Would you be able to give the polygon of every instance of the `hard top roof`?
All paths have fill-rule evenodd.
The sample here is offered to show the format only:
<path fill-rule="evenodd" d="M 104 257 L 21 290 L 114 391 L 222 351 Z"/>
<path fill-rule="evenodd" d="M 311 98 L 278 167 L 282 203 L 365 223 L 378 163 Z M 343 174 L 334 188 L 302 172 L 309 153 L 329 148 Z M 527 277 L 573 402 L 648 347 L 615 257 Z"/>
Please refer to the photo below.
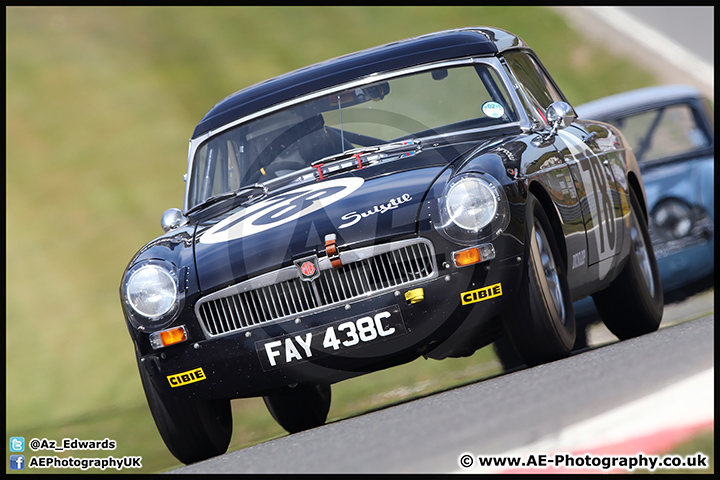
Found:
<path fill-rule="evenodd" d="M 527 46 L 520 38 L 504 30 L 488 27 L 469 27 L 432 33 L 391 43 L 342 56 L 281 75 L 236 92 L 217 103 L 203 118 L 194 131 L 193 138 L 259 110 L 309 92 L 327 88 L 357 78 L 361 78 L 374 73 L 404 68 L 425 63 L 476 55 L 493 55 L 510 48 Z"/>
<path fill-rule="evenodd" d="M 701 98 L 702 94 L 694 87 L 687 85 L 665 85 L 649 87 L 628 91 L 605 97 L 575 107 L 576 112 L 580 118 L 599 120 L 621 116 L 638 111 L 694 98 Z"/>

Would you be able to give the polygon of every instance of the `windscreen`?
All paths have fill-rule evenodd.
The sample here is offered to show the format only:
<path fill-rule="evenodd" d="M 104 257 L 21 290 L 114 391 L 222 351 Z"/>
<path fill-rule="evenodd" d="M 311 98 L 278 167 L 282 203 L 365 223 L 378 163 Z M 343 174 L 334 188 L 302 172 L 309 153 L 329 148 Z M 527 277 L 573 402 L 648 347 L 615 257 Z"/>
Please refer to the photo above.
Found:
<path fill-rule="evenodd" d="M 497 127 L 517 121 L 517 114 L 508 94 L 496 71 L 490 64 L 475 64 L 427 70 L 357 87 L 348 88 L 302 102 L 235 126 L 210 138 L 196 150 L 191 169 L 188 209 L 212 196 L 299 172 L 319 160 L 354 148 L 381 145 L 405 139 L 416 139 L 462 131 Z"/>

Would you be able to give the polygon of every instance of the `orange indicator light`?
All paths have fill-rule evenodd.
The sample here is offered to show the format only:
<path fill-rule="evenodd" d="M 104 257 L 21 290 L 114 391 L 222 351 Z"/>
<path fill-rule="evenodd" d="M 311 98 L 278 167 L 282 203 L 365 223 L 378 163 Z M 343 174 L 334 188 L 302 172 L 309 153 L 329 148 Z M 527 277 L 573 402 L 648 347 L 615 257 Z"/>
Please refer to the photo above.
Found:
<path fill-rule="evenodd" d="M 151 346 L 156 349 L 179 343 L 187 340 L 187 334 L 184 326 L 181 326 L 158 332 L 152 333 L 149 338 Z"/>
<path fill-rule="evenodd" d="M 181 342 L 187 339 L 185 328 L 181 326 L 181 327 L 174 328 L 169 330 L 163 331 L 160 334 L 162 341 L 163 345 L 167 346 L 173 344 Z"/>
<path fill-rule="evenodd" d="M 495 258 L 495 250 L 492 244 L 484 244 L 458 251 L 453 253 L 453 260 L 456 267 L 462 267 L 488 261 Z"/>
<path fill-rule="evenodd" d="M 454 261 L 457 266 L 465 266 L 473 264 L 478 263 L 482 260 L 480 252 L 477 246 L 469 249 L 457 252 L 454 253 Z"/>

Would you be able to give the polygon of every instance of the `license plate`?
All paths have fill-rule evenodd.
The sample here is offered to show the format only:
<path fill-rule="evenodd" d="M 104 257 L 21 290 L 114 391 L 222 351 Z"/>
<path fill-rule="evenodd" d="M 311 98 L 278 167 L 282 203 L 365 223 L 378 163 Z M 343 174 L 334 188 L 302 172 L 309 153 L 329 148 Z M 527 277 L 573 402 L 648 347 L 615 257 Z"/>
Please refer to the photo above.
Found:
<path fill-rule="evenodd" d="M 264 371 L 284 366 L 308 361 L 334 354 L 340 354 L 346 351 L 389 338 L 406 334 L 407 332 L 398 305 L 389 307 L 306 330 L 261 341 L 255 343 L 257 353 Z"/>

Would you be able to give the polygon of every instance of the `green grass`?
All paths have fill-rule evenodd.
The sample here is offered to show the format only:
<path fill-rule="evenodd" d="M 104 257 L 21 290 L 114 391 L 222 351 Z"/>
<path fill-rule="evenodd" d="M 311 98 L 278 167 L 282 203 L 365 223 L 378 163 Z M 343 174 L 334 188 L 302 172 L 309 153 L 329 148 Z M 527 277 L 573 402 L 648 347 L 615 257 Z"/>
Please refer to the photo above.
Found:
<path fill-rule="evenodd" d="M 699 453 L 708 457 L 707 464 L 707 468 L 679 468 L 675 469 L 663 468 L 659 468 L 651 472 L 646 469 L 638 469 L 633 471 L 633 473 L 648 474 L 646 473 L 663 474 L 714 474 L 714 427 L 712 430 L 700 433 L 689 440 L 681 443 L 666 454 L 686 458 L 690 461 L 698 462 L 695 455 Z"/>
<path fill-rule="evenodd" d="M 501 373 L 502 369 L 489 348 L 485 348 L 466 359 L 449 359 L 442 362 L 420 359 L 405 365 L 349 380 L 333 386 L 333 402 L 328 417 L 328 423 L 376 410 L 466 384 Z M 24 436 L 27 443 L 34 438 L 55 440 L 61 442 L 63 438 L 93 439 L 102 440 L 107 437 L 117 442 L 117 448 L 112 452 L 76 451 L 59 453 L 25 451 L 26 458 L 35 455 L 56 455 L 60 457 L 88 458 L 142 456 L 142 469 L 123 470 L 130 473 L 151 473 L 169 470 L 183 466 L 167 450 L 156 428 L 147 405 L 143 402 L 135 407 L 103 409 L 58 423 L 12 430 L 8 429 L 8 436 Z M 229 452 L 288 434 L 271 418 L 261 398 L 237 399 L 232 402 L 234 426 Z M 35 472 L 68 472 L 62 469 L 35 470 Z M 78 473 L 100 473 L 100 469 L 90 469 L 85 472 L 72 470 Z M 117 471 L 108 469 L 105 473 Z"/>
<path fill-rule="evenodd" d="M 349 52 L 432 31 L 471 25 L 493 25 L 515 32 L 534 48 L 573 103 L 655 83 L 652 76 L 584 39 L 550 9 L 521 7 L 362 7 L 124 8 L 6 7 L 6 388 L 6 436 L 113 438 L 134 455 L 143 455 L 149 470 L 165 468 L 169 459 L 148 415 L 118 297 L 118 287 L 124 267 L 136 250 L 160 233 L 159 218 L 164 209 L 182 204 L 188 138 L 204 113 L 221 98 L 271 76 Z M 431 390 L 454 369 L 476 368 L 468 359 L 458 362 L 414 362 L 382 382 L 371 376 L 347 382 L 356 389 L 339 385 L 331 414 L 334 418 L 402 399 L 418 385 Z M 253 426 L 255 415 L 239 415 L 233 446 L 280 434 L 279 427 Z"/>

